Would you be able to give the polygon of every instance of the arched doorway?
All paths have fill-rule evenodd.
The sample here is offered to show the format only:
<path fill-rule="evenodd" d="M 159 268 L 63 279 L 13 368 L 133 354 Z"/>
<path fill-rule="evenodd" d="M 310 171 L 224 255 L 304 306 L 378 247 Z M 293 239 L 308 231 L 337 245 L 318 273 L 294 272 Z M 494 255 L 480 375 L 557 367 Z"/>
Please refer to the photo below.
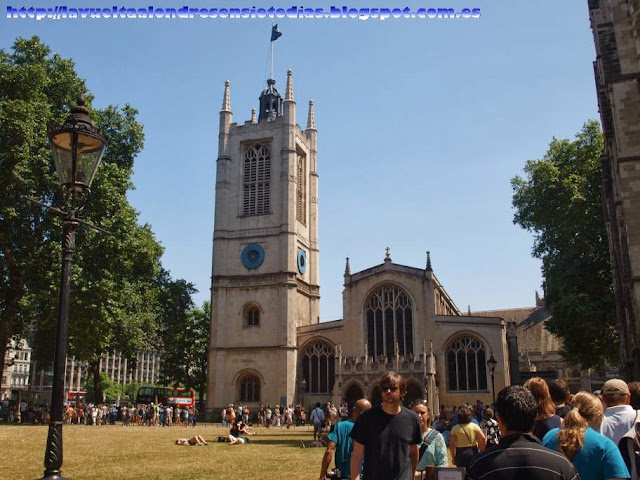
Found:
<path fill-rule="evenodd" d="M 349 411 L 351 411 L 356 401 L 364 397 L 364 393 L 361 387 L 357 384 L 353 384 L 345 391 L 344 398 L 347 403 L 349 407 Z"/>
<path fill-rule="evenodd" d="M 410 382 L 407 386 L 407 393 L 403 400 L 403 405 L 408 408 L 414 401 L 420 399 L 424 398 L 423 390 L 417 383 Z"/>

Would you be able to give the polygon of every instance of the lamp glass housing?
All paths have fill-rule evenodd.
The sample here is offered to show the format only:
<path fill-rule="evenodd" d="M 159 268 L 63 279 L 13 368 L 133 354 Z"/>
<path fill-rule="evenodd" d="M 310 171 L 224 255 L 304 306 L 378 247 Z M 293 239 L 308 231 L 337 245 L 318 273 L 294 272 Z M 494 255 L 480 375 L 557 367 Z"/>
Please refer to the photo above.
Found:
<path fill-rule="evenodd" d="M 50 140 L 55 163 L 60 183 L 64 187 L 73 191 L 81 191 L 90 188 L 104 153 L 106 144 L 101 137 L 87 132 L 78 132 L 72 126 L 66 125 L 52 133 Z"/>

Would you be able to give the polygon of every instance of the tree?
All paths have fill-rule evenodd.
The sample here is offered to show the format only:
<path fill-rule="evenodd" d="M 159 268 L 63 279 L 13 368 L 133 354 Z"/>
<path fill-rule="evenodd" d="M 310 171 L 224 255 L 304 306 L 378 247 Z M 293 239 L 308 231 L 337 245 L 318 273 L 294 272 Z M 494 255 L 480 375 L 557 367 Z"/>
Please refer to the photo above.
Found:
<path fill-rule="evenodd" d="M 50 56 L 50 50 L 35 37 L 29 40 L 20 38 L 14 43 L 13 54 L 0 50 L 0 172 L 0 282 L 0 372 L 3 368 L 6 348 L 11 336 L 20 336 L 25 330 L 24 300 L 27 293 L 47 283 L 43 280 L 60 249 L 52 240 L 60 239 L 59 223 L 50 212 L 23 200 L 24 195 L 52 204 L 58 185 L 53 169 L 47 136 L 48 127 L 62 123 L 66 112 L 79 93 L 86 91 L 85 83 L 74 71 L 72 62 L 57 55 Z"/>
<path fill-rule="evenodd" d="M 0 53 L 0 124 L 0 166 L 3 170 L 0 198 L 0 267 L 3 300 L 0 327 L 0 348 L 4 349 L 9 336 L 23 334 L 27 325 L 36 332 L 34 347 L 39 364 L 46 365 L 52 358 L 52 338 L 57 319 L 58 290 L 61 234 L 60 219 L 49 211 L 23 201 L 22 194 L 53 204 L 58 187 L 46 135 L 48 129 L 63 122 L 71 106 L 87 87 L 74 71 L 73 61 L 50 55 L 50 50 L 35 37 L 29 40 L 17 39 L 13 54 Z M 102 398 L 99 358 L 108 351 L 118 349 L 125 357 L 133 359 L 137 350 L 146 347 L 155 330 L 155 310 L 157 291 L 154 281 L 159 273 L 162 250 L 148 225 L 138 225 L 138 214 L 128 203 L 126 193 L 133 188 L 131 181 L 134 159 L 143 147 L 143 129 L 136 119 L 136 110 L 127 105 L 92 111 L 92 120 L 108 139 L 108 147 L 92 187 L 92 192 L 84 210 L 89 222 L 108 230 L 111 235 L 83 226 L 78 231 L 71 281 L 71 306 L 69 322 L 69 355 L 90 362 L 96 398 Z"/>
<path fill-rule="evenodd" d="M 200 401 L 199 410 L 203 411 L 205 399 L 205 395 L 208 379 L 208 354 L 210 342 L 210 329 L 211 307 L 209 301 L 205 301 L 201 308 L 195 308 L 190 311 L 190 319 L 187 329 L 187 333 L 193 340 L 193 346 L 188 353 L 188 379 L 186 383 L 187 386 L 193 388 L 198 392 Z"/>
<path fill-rule="evenodd" d="M 159 290 L 158 315 L 158 329 L 159 345 L 163 353 L 163 357 L 159 374 L 160 384 L 176 386 L 184 385 L 186 379 L 185 358 L 191 343 L 185 334 L 189 321 L 189 315 L 194 306 L 192 295 L 197 292 L 193 285 L 183 280 L 172 280 L 168 271 L 162 271 L 157 280 Z"/>
<path fill-rule="evenodd" d="M 512 201 L 515 210 L 514 223 L 535 234 L 532 256 L 542 259 L 546 303 L 551 307 L 552 317 L 544 324 L 548 330 L 563 340 L 563 356 L 571 363 L 587 368 L 618 361 L 618 339 L 610 262 L 601 191 L 600 157 L 603 151 L 603 138 L 598 122 L 590 121 L 585 124 L 574 141 L 553 139 L 545 156 L 539 160 L 528 160 L 524 169 L 527 179 L 516 176 L 511 181 L 514 193 Z"/>
<path fill-rule="evenodd" d="M 96 396 L 95 379 L 93 376 L 88 377 L 84 388 L 87 393 L 84 398 L 85 402 L 98 404 L 105 402 L 112 402 L 123 396 L 123 391 L 122 386 L 112 380 L 107 373 L 101 372 L 100 377 L 101 389 L 102 391 L 100 396 Z"/>
<path fill-rule="evenodd" d="M 199 392 L 201 403 L 204 398 L 207 380 L 207 355 L 209 344 L 210 305 L 207 301 L 202 308 L 195 307 L 191 298 L 196 291 L 192 285 L 183 280 L 172 281 L 166 271 L 160 280 L 161 288 L 160 334 L 163 356 L 160 373 L 161 383 L 192 388 Z"/>

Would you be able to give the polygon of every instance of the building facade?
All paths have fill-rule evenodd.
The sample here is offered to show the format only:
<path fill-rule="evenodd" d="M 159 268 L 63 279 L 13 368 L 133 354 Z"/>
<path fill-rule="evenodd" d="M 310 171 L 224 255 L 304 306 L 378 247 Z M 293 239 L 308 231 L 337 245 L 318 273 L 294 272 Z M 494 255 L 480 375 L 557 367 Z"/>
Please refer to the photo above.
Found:
<path fill-rule="evenodd" d="M 282 404 L 353 401 L 364 396 L 376 402 L 381 398 L 377 382 L 385 370 L 398 370 L 406 379 L 409 387 L 408 398 L 427 398 L 432 405 L 452 405 L 465 401 L 492 401 L 492 383 L 496 391 L 510 383 L 509 327 L 502 318 L 463 315 L 435 276 L 428 254 L 424 269 L 394 264 L 388 249 L 381 264 L 352 274 L 347 258 L 344 278 L 343 319 L 319 324 L 319 280 L 317 140 L 313 103 L 309 102 L 306 129 L 297 125 L 292 75 L 289 70 L 283 99 L 271 78 L 260 97 L 259 115 L 241 124 L 232 122 L 230 86 L 226 81 L 221 111 L 215 187 L 216 191 L 211 298 L 212 311 L 207 406 L 209 413 L 237 401 L 254 408 L 262 404 Z M 490 371 L 488 360 L 495 359 L 495 371 Z"/>
<path fill-rule="evenodd" d="M 0 399 L 10 398 L 17 399 L 22 397 L 23 392 L 29 389 L 30 385 L 31 361 L 32 351 L 26 339 L 19 340 L 11 339 L 8 347 L 5 352 L 4 370 L 2 373 L 2 381 L 0 387 Z"/>
<path fill-rule="evenodd" d="M 33 356 L 27 340 L 23 339 L 18 342 L 12 341 L 11 348 L 7 348 L 7 355 L 5 361 L 5 370 L 2 376 L 2 389 L 0 393 L 0 398 L 23 399 L 39 404 L 50 401 L 53 378 L 53 370 L 51 366 L 40 368 Z M 131 368 L 132 362 L 115 350 L 100 358 L 99 369 L 101 373 L 106 373 L 112 381 L 124 386 L 134 383 L 147 384 L 157 384 L 159 377 L 161 357 L 158 351 L 138 351 L 135 364 L 135 368 Z M 87 380 L 92 373 L 88 362 L 80 361 L 72 356 L 67 356 L 66 360 L 65 381 L 65 398 L 73 399 L 84 394 Z"/>
<path fill-rule="evenodd" d="M 620 328 L 621 358 L 624 377 L 632 381 L 640 378 L 640 90 L 640 0 L 589 0 L 588 4 L 596 51 L 594 70 L 598 100 L 605 142 L 605 152 L 602 157 L 603 189 L 605 204 L 605 217 L 610 246 L 617 311 Z"/>

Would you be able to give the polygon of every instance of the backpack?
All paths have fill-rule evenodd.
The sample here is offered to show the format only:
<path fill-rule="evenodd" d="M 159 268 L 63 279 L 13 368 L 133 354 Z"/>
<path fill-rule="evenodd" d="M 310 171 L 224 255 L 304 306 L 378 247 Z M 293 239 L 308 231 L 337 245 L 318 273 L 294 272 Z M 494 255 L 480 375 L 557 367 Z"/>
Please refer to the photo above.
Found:
<path fill-rule="evenodd" d="M 423 439 L 423 441 L 420 447 L 419 453 L 419 457 L 417 458 L 421 459 L 423 455 L 432 442 L 434 441 L 438 433 L 438 431 L 434 429 L 432 429 Z"/>

